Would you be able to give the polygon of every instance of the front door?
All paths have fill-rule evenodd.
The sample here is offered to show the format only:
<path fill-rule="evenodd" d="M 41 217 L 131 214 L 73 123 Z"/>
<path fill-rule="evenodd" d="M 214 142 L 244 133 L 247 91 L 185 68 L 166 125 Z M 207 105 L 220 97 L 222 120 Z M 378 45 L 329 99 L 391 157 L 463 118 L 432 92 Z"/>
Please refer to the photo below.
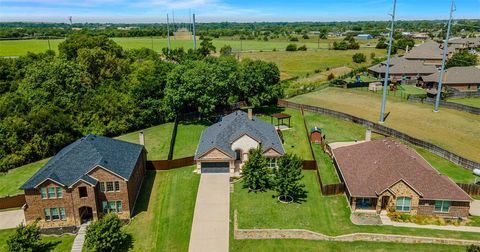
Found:
<path fill-rule="evenodd" d="M 381 202 L 381 209 L 383 210 L 387 210 L 389 199 L 391 197 L 387 196 L 383 196 Z"/>
<path fill-rule="evenodd" d="M 85 206 L 80 208 L 79 209 L 79 213 L 80 219 L 82 224 L 89 221 L 93 219 L 93 211 L 91 207 Z"/>

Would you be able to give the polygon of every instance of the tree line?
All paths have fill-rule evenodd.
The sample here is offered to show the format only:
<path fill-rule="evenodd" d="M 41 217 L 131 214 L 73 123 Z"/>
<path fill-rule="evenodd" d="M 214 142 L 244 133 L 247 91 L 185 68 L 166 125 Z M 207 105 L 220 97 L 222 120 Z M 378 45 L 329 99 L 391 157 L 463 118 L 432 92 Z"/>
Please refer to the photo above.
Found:
<path fill-rule="evenodd" d="M 147 48 L 132 50 L 125 50 L 113 41 L 104 36 L 76 35 L 69 37 L 59 45 L 58 56 L 53 51 L 37 54 L 30 54 L 16 59 L 0 59 L 0 171 L 5 172 L 9 169 L 53 155 L 66 145 L 80 137 L 90 133 L 109 136 L 115 136 L 131 130 L 147 127 L 171 120 L 181 113 L 195 112 L 206 115 L 221 111 L 240 101 L 245 101 L 250 105 L 257 106 L 274 102 L 282 95 L 278 66 L 274 64 L 261 61 L 245 60 L 239 62 L 231 55 L 216 57 L 209 55 L 216 50 L 210 40 L 204 37 L 198 50 L 191 50 L 176 49 L 161 55 Z"/>

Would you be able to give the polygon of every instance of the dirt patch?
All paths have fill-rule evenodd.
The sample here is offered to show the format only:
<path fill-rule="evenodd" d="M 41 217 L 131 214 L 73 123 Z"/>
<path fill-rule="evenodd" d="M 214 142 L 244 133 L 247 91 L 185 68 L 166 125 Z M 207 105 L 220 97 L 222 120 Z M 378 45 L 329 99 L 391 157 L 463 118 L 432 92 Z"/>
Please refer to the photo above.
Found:
<path fill-rule="evenodd" d="M 380 218 L 377 214 L 373 213 L 361 213 L 355 212 L 357 213 L 352 213 L 350 218 L 352 222 L 353 223 L 357 225 L 381 225 L 382 223 L 381 219 Z"/>

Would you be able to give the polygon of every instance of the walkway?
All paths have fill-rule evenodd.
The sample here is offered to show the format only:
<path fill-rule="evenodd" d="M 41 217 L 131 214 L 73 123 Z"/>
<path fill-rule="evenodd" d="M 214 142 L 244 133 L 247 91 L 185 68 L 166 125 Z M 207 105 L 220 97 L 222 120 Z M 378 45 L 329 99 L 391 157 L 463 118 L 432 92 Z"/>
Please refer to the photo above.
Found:
<path fill-rule="evenodd" d="M 390 220 L 390 219 L 385 212 L 384 212 L 380 214 L 380 217 L 383 225 L 387 225 L 399 227 L 421 228 L 425 229 L 446 230 L 450 231 L 471 232 L 480 233 L 480 227 L 470 226 L 458 226 L 448 225 L 444 226 L 432 225 L 421 225 L 413 223 L 409 223 L 395 222 Z"/>
<path fill-rule="evenodd" d="M 190 252 L 225 252 L 229 250 L 229 198 L 230 182 L 229 184 L 230 174 L 202 174 L 201 177 L 196 202 L 190 240 L 189 249 Z"/>
<path fill-rule="evenodd" d="M 82 252 L 83 245 L 84 243 L 87 226 L 91 223 L 89 222 L 88 222 L 81 225 L 75 238 L 73 244 L 71 251 L 72 252 Z"/>
<path fill-rule="evenodd" d="M 20 224 L 24 223 L 25 222 L 24 213 L 22 209 L 18 209 L 20 210 L 16 210 L 6 211 L 0 212 L 0 230 L 4 229 L 8 229 L 15 228 Z"/>

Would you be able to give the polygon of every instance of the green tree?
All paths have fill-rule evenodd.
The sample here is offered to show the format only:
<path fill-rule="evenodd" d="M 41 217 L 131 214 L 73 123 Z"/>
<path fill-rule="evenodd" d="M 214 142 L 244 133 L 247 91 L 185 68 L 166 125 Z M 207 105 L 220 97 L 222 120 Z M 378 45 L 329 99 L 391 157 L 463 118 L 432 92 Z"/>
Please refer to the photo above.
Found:
<path fill-rule="evenodd" d="M 220 53 L 223 57 L 224 56 L 232 55 L 233 51 L 232 47 L 229 45 L 225 45 L 220 49 Z"/>
<path fill-rule="evenodd" d="M 472 245 L 474 244 L 470 245 L 469 245 L 466 250 L 468 252 L 480 252 L 480 246 L 476 245 Z"/>
<path fill-rule="evenodd" d="M 397 39 L 396 44 L 398 49 L 406 50 L 407 48 L 412 49 L 414 47 L 415 43 L 413 39 L 411 38 L 402 38 L 398 40 Z"/>
<path fill-rule="evenodd" d="M 13 252 L 25 252 L 40 251 L 44 248 L 46 244 L 41 241 L 40 234 L 40 228 L 38 225 L 38 220 L 26 226 L 24 226 L 21 224 L 16 228 L 15 233 L 8 238 L 7 243 L 8 251 Z"/>
<path fill-rule="evenodd" d="M 78 51 L 83 48 L 93 49 L 98 48 L 107 52 L 112 55 L 119 57 L 123 54 L 123 49 L 116 43 L 105 36 L 93 36 L 82 34 L 77 35 L 73 35 L 69 36 L 66 40 L 59 44 L 58 48 L 60 53 L 60 56 L 64 57 L 68 60 L 72 60 L 76 59 L 78 55 Z"/>
<path fill-rule="evenodd" d="M 356 53 L 352 56 L 353 62 L 358 63 L 366 62 L 366 58 L 365 54 L 361 53 Z"/>
<path fill-rule="evenodd" d="M 213 51 L 215 54 L 216 50 L 216 49 L 212 42 L 212 40 L 211 38 L 205 37 L 202 36 L 200 39 L 201 41 L 199 49 L 197 49 L 198 53 L 201 55 L 206 56 L 212 53 Z"/>
<path fill-rule="evenodd" d="M 303 45 L 297 48 L 299 49 L 297 50 L 302 51 L 307 51 L 307 49 L 306 45 Z"/>
<path fill-rule="evenodd" d="M 93 251 L 105 252 L 110 251 L 124 251 L 128 250 L 131 246 L 131 239 L 130 235 L 126 233 L 122 228 L 123 224 L 117 216 L 116 214 L 111 213 L 106 215 L 99 220 L 89 225 L 85 237 L 85 247 Z"/>
<path fill-rule="evenodd" d="M 471 54 L 467 52 L 458 52 L 453 54 L 453 56 L 449 59 L 448 59 L 446 64 L 446 68 L 455 67 L 459 67 L 472 66 L 476 65 L 478 60 L 476 55 L 475 54 Z"/>
<path fill-rule="evenodd" d="M 300 181 L 303 179 L 302 170 L 302 160 L 297 156 L 293 154 L 286 154 L 279 158 L 277 162 L 277 167 L 275 170 L 275 191 L 277 192 L 278 196 L 291 197 L 295 200 L 299 200 L 306 197 L 306 192 L 304 189 L 305 185 Z"/>
<path fill-rule="evenodd" d="M 236 86 L 238 91 L 234 91 L 239 97 L 238 101 L 247 101 L 248 104 L 254 106 L 258 106 L 270 104 L 275 102 L 282 96 L 283 90 L 280 81 L 280 72 L 277 65 L 273 63 L 257 60 L 246 59 L 241 62 L 239 66 L 239 79 Z"/>
<path fill-rule="evenodd" d="M 286 48 L 286 51 L 297 51 L 297 45 L 295 44 L 288 44 Z"/>
<path fill-rule="evenodd" d="M 268 163 L 266 158 L 262 153 L 260 145 L 258 148 L 251 150 L 249 154 L 248 159 L 245 163 L 242 170 L 242 175 L 244 179 L 244 185 L 243 183 L 244 188 L 248 188 L 252 190 L 264 190 L 268 188 L 270 184 L 269 179 L 269 172 L 267 167 Z"/>
<path fill-rule="evenodd" d="M 383 37 L 381 37 L 378 41 L 378 42 L 376 46 L 377 49 L 384 49 L 388 48 L 387 40 Z"/>
<path fill-rule="evenodd" d="M 348 44 L 346 41 L 342 41 L 340 42 L 334 41 L 333 44 L 333 49 L 336 50 L 347 50 L 349 45 Z"/>

